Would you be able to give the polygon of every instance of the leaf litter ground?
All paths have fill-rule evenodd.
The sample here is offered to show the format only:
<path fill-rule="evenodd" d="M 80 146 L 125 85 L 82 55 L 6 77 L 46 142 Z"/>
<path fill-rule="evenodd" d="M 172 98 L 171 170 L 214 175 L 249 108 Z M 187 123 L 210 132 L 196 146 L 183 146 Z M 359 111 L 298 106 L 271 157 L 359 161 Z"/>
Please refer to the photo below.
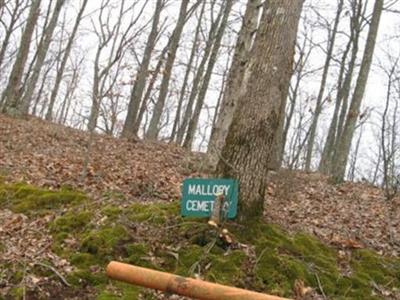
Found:
<path fill-rule="evenodd" d="M 69 299 L 168 299 L 180 298 L 108 282 L 102 269 L 109 259 L 118 259 L 136 264 L 239 286 L 286 296 L 308 299 L 357 299 L 351 296 L 335 297 L 341 293 L 328 285 L 333 279 L 315 271 L 313 267 L 325 268 L 324 261 L 307 261 L 307 249 L 300 244 L 302 231 L 315 236 L 335 250 L 334 256 L 327 255 L 327 261 L 335 258 L 340 278 L 353 278 L 347 290 L 358 284 L 368 292 L 372 299 L 399 299 L 398 291 L 393 283 L 400 278 L 400 265 L 392 264 L 393 270 L 363 277 L 361 258 L 370 257 L 363 252 L 365 248 L 374 249 L 386 262 L 386 257 L 399 257 L 399 200 L 386 201 L 380 189 L 363 184 L 346 183 L 341 185 L 332 185 L 321 175 L 284 171 L 271 175 L 267 191 L 265 220 L 290 232 L 289 239 L 269 227 L 262 227 L 262 231 L 271 233 L 269 241 L 260 236 L 257 241 L 246 241 L 245 237 L 237 237 L 233 249 L 218 245 L 211 247 L 210 253 L 205 253 L 213 239 L 205 223 L 179 219 L 176 202 L 180 195 L 180 183 L 187 176 L 208 176 L 201 154 L 190 154 L 175 146 L 158 143 L 131 142 L 102 135 L 95 135 L 87 177 L 82 181 L 80 176 L 89 136 L 83 132 L 35 119 L 17 120 L 0 115 L 0 173 L 3 189 L 0 193 L 0 265 L 7 266 L 0 273 L 0 293 L 5 299 L 24 298 L 56 298 L 60 294 Z M 260 269 L 268 266 L 285 274 L 282 278 L 273 278 Z M 20 190 L 40 189 L 35 199 L 43 199 L 38 202 L 24 196 Z M 75 201 L 68 191 L 80 191 L 89 196 L 83 200 L 79 192 Z M 60 196 L 59 204 L 54 205 L 55 194 Z M 302 295 L 310 284 L 312 292 Z M 149 211 L 141 203 L 151 203 Z M 189 252 L 194 257 L 185 257 Z M 223 264 L 222 270 L 215 267 Z"/>

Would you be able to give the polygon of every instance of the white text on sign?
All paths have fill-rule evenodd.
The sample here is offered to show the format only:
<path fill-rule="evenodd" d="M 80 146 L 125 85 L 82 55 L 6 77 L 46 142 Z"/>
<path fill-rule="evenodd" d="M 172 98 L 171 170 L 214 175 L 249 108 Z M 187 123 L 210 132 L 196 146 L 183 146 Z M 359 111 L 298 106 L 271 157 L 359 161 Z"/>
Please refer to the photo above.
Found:
<path fill-rule="evenodd" d="M 192 184 L 194 185 L 189 185 L 188 192 L 189 195 L 211 196 L 214 196 L 222 193 L 225 196 L 227 196 L 229 191 L 230 187 L 229 185 L 210 185 Z"/>

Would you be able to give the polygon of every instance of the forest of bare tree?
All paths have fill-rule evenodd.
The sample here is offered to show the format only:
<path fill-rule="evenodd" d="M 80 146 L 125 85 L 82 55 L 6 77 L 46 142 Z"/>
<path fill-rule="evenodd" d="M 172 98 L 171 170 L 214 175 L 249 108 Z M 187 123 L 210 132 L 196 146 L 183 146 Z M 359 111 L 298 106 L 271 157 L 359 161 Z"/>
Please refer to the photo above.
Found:
<path fill-rule="evenodd" d="M 400 300 L 400 0 L 10 0 L 0 1 L 0 299 L 190 299 L 209 299 L 312 300 L 345 299 Z"/>
<path fill-rule="evenodd" d="M 257 54 L 256 43 L 263 25 L 262 13 L 271 8 L 266 1 L 257 0 L 239 1 L 174 1 L 168 0 L 146 1 L 105 0 L 92 2 L 88 1 L 4 0 L 0 5 L 1 28 L 0 66 L 1 112 L 20 117 L 30 115 L 76 128 L 131 139 L 146 139 L 178 144 L 189 150 L 207 152 L 208 159 L 214 166 L 223 155 L 222 149 L 239 101 L 256 101 L 249 91 L 255 83 L 251 76 Z M 400 4 L 394 0 L 382 1 L 351 0 L 317 1 L 307 0 L 303 5 L 298 26 L 291 28 L 296 35 L 295 54 L 286 54 L 291 61 L 290 84 L 276 110 L 278 122 L 273 126 L 274 144 L 268 168 L 275 169 L 280 167 L 323 172 L 338 182 L 345 180 L 364 181 L 385 187 L 389 196 L 398 186 L 399 128 L 397 114 L 400 91 L 399 67 L 400 45 L 398 14 Z M 267 84 L 269 78 L 259 78 L 257 86 Z M 277 63 L 267 74 L 282 67 Z"/>

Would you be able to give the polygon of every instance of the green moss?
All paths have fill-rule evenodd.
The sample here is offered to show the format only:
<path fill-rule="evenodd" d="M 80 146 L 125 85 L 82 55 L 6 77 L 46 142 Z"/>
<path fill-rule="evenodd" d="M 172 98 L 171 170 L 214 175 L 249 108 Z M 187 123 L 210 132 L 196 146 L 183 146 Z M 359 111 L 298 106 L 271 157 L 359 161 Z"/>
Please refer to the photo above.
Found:
<path fill-rule="evenodd" d="M 113 286 L 109 285 L 104 288 L 104 289 L 100 291 L 96 299 L 99 300 L 117 300 L 121 299 L 126 300 L 135 299 L 139 299 L 142 289 L 139 287 L 124 283 L 122 283 L 116 282 L 118 283 L 113 283 Z"/>
<path fill-rule="evenodd" d="M 92 266 L 100 264 L 99 259 L 93 255 L 88 253 L 75 253 L 70 256 L 70 260 L 71 264 L 78 267 L 82 269 L 87 269 Z"/>
<path fill-rule="evenodd" d="M 24 287 L 16 287 L 11 289 L 10 294 L 12 298 L 13 299 L 17 300 L 20 299 L 24 299 L 25 289 Z"/>
<path fill-rule="evenodd" d="M 130 220 L 136 222 L 148 222 L 154 224 L 164 224 L 169 218 L 179 216 L 179 205 L 176 203 L 163 203 L 159 204 L 149 204 L 147 205 L 135 204 L 129 207 L 128 210 L 127 215 Z"/>
<path fill-rule="evenodd" d="M 35 213 L 44 213 L 48 210 L 58 208 L 64 205 L 73 205 L 81 203 L 87 199 L 85 195 L 79 192 L 68 190 L 63 190 L 53 191 L 39 188 L 21 183 L 16 184 L 0 184 L 0 207 L 8 208 L 16 212 L 31 215 Z"/>
<path fill-rule="evenodd" d="M 153 267 L 153 266 L 149 259 L 148 259 L 150 255 L 149 253 L 150 251 L 149 246 L 143 243 L 132 243 L 134 244 L 129 244 L 125 245 L 126 252 L 128 257 L 125 261 L 128 263 L 143 267 Z"/>
<path fill-rule="evenodd" d="M 238 250 L 232 252 L 227 255 L 210 255 L 210 261 L 211 265 L 209 270 L 207 273 L 207 278 L 213 281 L 218 282 L 224 284 L 231 284 L 237 281 L 242 275 L 242 265 L 245 260 L 246 256 L 242 251 Z"/>
<path fill-rule="evenodd" d="M 276 250 L 267 250 L 260 254 L 255 272 L 257 279 L 265 286 L 266 290 L 275 290 L 280 296 L 290 296 L 296 279 L 302 280 L 308 284 L 309 273 L 305 264 L 301 261 L 291 256 L 280 254 Z"/>
<path fill-rule="evenodd" d="M 90 222 L 93 216 L 93 213 L 88 211 L 84 211 L 80 212 L 68 212 L 63 216 L 59 217 L 54 221 L 50 225 L 50 229 L 54 232 L 70 232 L 83 231 Z"/>
<path fill-rule="evenodd" d="M 119 215 L 123 214 L 122 213 L 122 209 L 116 206 L 106 206 L 102 211 L 103 214 L 108 217 L 109 220 L 114 221 L 118 219 Z"/>
<path fill-rule="evenodd" d="M 180 250 L 178 255 L 179 257 L 178 266 L 175 272 L 178 275 L 184 276 L 193 275 L 188 273 L 193 268 L 195 263 L 199 262 L 200 257 L 203 255 L 204 251 L 202 247 L 195 245 L 191 246 L 189 246 L 186 248 Z"/>
<path fill-rule="evenodd" d="M 98 273 L 92 272 L 89 270 L 78 270 L 68 275 L 67 278 L 68 282 L 72 284 L 73 285 L 79 286 L 83 286 L 87 285 L 96 286 L 101 285 L 107 283 L 108 280 L 104 272 Z"/>
<path fill-rule="evenodd" d="M 12 283 L 17 284 L 21 283 L 22 279 L 23 281 L 24 275 L 24 271 L 19 269 L 18 269 L 12 274 L 11 281 Z"/>
<path fill-rule="evenodd" d="M 396 286 L 400 286 L 400 278 L 399 274 L 400 259 L 388 258 L 380 256 L 373 252 L 369 250 L 359 250 L 355 252 L 352 257 L 351 265 L 354 271 L 354 276 L 359 282 L 364 283 L 361 285 L 370 285 L 370 282 L 374 282 L 379 285 L 383 286 L 387 286 L 393 284 Z"/>
<path fill-rule="evenodd" d="M 94 230 L 90 232 L 83 237 L 82 242 L 81 251 L 86 252 L 105 259 L 113 253 L 114 248 L 120 242 L 130 240 L 126 230 L 123 226 L 118 225 L 111 227 L 103 228 L 97 231 Z"/>

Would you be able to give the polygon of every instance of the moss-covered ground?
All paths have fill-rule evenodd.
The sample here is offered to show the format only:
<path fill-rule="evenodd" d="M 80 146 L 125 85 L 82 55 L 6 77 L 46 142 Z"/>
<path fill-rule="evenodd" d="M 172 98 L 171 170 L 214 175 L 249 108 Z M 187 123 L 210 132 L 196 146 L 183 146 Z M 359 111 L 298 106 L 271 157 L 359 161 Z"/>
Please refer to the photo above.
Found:
<path fill-rule="evenodd" d="M 48 226 L 54 241 L 52 251 L 69 261 L 74 267 L 73 271 L 65 277 L 75 290 L 90 286 L 96 291 L 92 297 L 103 300 L 114 299 L 137 299 L 140 293 L 144 299 L 153 299 L 151 292 L 134 286 L 111 281 L 105 277 L 104 268 L 111 259 L 186 276 L 195 276 L 211 281 L 245 288 L 287 297 L 294 297 L 293 288 L 296 280 L 302 280 L 306 286 L 314 288 L 319 294 L 325 294 L 328 299 L 386 299 L 380 291 L 392 291 L 400 286 L 400 259 L 385 257 L 366 249 L 351 251 L 345 260 L 338 250 L 324 244 L 312 236 L 301 233 L 291 235 L 275 225 L 258 222 L 245 226 L 232 223 L 225 224 L 234 239 L 233 246 L 224 244 L 217 236 L 216 232 L 207 225 L 206 220 L 196 219 L 185 219 L 179 216 L 179 203 L 127 204 L 123 206 L 113 204 L 112 199 L 107 199 L 107 203 L 93 202 L 82 193 L 69 190 L 50 191 L 23 184 L 0 184 L 0 210 L 5 208 L 36 218 L 52 210 L 57 216 Z M 21 276 L 21 270 L 15 270 L 15 277 Z M 14 289 L 14 297 L 18 298 L 18 289 Z M 345 263 L 347 272 L 342 271 Z M 50 272 L 49 276 L 57 277 Z"/>

